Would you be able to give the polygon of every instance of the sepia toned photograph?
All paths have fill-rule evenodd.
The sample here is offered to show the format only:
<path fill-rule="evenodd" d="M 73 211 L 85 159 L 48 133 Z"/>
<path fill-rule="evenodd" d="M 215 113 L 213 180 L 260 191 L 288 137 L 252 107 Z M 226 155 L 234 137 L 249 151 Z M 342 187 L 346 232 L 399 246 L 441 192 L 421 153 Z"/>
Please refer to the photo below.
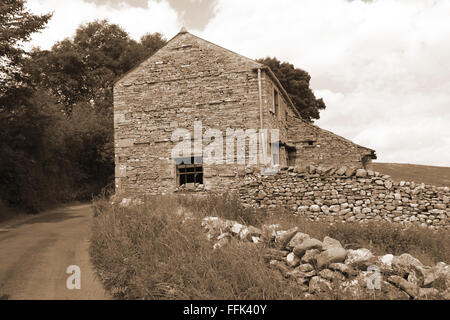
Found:
<path fill-rule="evenodd" d="M 450 300 L 450 0 L 435 0 L 0 0 L 0 301 L 5 306 L 15 300 L 74 300 L 145 301 L 155 308 L 163 308 L 170 319 L 274 317 L 279 309 L 326 301 Z"/>

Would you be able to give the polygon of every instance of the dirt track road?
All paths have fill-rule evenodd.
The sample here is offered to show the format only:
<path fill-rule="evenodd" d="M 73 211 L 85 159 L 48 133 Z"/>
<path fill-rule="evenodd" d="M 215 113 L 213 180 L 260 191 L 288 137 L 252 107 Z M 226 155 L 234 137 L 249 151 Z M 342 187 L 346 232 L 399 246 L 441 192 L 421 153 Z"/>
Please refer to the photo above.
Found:
<path fill-rule="evenodd" d="M 36 216 L 13 226 L 0 226 L 0 297 L 11 299 L 44 299 L 73 300 L 84 299 L 88 300 L 95 299 L 109 299 L 100 282 L 96 277 L 89 259 L 89 240 L 93 215 L 90 205 L 79 205 L 66 207 Z M 81 275 L 81 290 L 69 290 L 65 284 L 70 275 L 66 273 L 67 268 L 72 265 L 80 266 Z"/>

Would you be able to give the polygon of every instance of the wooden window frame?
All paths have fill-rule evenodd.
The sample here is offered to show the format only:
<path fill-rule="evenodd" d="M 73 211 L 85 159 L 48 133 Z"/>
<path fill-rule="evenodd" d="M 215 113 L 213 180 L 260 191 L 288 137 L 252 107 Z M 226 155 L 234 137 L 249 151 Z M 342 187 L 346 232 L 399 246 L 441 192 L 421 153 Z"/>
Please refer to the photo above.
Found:
<path fill-rule="evenodd" d="M 189 158 L 179 158 L 175 159 L 176 173 L 176 181 L 177 187 L 190 183 L 196 183 L 203 184 L 204 173 L 203 168 L 203 161 L 202 157 L 191 157 Z"/>

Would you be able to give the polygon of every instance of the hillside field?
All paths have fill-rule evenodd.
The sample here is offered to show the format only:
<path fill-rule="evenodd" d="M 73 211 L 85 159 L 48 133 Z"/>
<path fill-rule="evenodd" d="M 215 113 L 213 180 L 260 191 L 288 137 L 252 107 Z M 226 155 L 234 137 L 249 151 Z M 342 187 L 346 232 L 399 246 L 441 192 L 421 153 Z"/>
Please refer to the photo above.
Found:
<path fill-rule="evenodd" d="M 450 186 L 450 167 L 444 167 L 420 165 L 408 164 L 384 163 L 379 163 L 375 162 L 370 164 L 368 168 L 391 176 L 394 181 L 413 181 L 417 183 L 423 183 L 438 186 Z"/>

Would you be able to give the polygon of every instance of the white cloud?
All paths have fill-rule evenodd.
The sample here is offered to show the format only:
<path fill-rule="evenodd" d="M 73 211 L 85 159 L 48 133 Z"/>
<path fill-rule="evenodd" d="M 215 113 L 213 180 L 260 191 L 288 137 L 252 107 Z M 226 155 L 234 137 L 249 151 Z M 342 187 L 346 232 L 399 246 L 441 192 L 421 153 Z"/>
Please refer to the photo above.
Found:
<path fill-rule="evenodd" d="M 448 21 L 450 0 L 380 0 L 371 2 L 336 0 L 218 0 L 214 16 L 199 36 L 252 58 L 275 56 L 308 71 L 312 77 L 312 85 L 318 97 L 324 97 L 327 107 L 317 124 L 361 144 L 377 150 L 379 161 L 402 162 L 450 166 L 450 58 L 450 25 Z M 35 37 L 33 43 L 48 48 L 56 41 L 72 35 L 80 23 L 106 18 L 121 25 L 135 40 L 147 32 L 161 32 L 170 39 L 181 28 L 180 17 L 167 1 L 149 0 L 148 8 L 142 8 L 101 6 L 79 0 L 29 0 L 28 5 L 34 12 L 43 13 L 55 10 L 54 15 L 47 30 Z"/>
<path fill-rule="evenodd" d="M 308 71 L 312 77 L 312 85 L 318 97 L 324 97 L 327 107 L 317 124 L 357 142 L 377 150 L 379 161 L 402 162 L 450 166 L 450 58 L 450 25 L 447 20 L 450 9 L 450 1 L 442 0 L 416 1 L 386 0 L 367 3 L 361 1 L 327 0 L 278 1 L 264 0 L 256 1 L 220 0 L 216 8 L 216 14 L 200 36 L 252 58 L 275 56 Z"/>
<path fill-rule="evenodd" d="M 94 21 L 96 19 L 109 19 L 111 23 L 116 23 L 123 27 L 130 35 L 133 39 L 138 39 L 146 33 L 160 32 L 167 37 L 172 37 L 180 30 L 181 26 L 178 17 L 178 13 L 170 6 L 166 0 L 161 1 L 149 0 L 147 8 L 133 7 L 124 3 L 120 6 L 99 5 L 81 0 L 69 0 L 65 1 L 57 0 L 29 0 L 26 5 L 32 12 L 42 14 L 42 13 L 55 12 L 47 27 L 44 31 L 34 36 L 30 45 L 39 46 L 44 49 L 48 49 L 56 42 L 74 35 L 77 28 L 80 24 Z"/>

